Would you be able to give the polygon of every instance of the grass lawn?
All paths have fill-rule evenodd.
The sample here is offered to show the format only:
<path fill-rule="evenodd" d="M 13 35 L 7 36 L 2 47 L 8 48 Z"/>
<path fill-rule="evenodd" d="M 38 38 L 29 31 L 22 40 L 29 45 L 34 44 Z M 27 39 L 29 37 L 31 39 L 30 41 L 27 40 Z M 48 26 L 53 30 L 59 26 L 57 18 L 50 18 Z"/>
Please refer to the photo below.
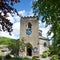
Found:
<path fill-rule="evenodd" d="M 32 59 L 25 57 L 26 58 L 18 57 L 20 58 L 16 58 L 4 59 L 7 60 L 36 60 L 38 59 L 32 58 Z"/>

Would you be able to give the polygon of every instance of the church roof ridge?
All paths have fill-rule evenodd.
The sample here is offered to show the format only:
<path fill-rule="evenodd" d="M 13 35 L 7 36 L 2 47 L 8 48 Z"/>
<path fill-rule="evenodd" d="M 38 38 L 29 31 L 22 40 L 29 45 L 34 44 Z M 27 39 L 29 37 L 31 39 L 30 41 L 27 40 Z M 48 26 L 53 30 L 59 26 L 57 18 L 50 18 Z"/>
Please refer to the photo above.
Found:
<path fill-rule="evenodd" d="M 48 40 L 49 42 L 49 39 L 48 38 L 43 36 L 39 36 L 39 39 Z"/>
<path fill-rule="evenodd" d="M 38 31 L 42 32 L 43 31 L 39 29 Z"/>

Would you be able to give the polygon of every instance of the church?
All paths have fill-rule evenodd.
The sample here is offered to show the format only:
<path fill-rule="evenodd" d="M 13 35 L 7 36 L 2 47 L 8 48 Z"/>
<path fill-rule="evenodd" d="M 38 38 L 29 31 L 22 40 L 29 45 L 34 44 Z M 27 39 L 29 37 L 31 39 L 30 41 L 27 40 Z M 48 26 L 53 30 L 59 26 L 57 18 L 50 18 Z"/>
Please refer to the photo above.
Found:
<path fill-rule="evenodd" d="M 49 45 L 49 39 L 42 36 L 42 32 L 43 31 L 39 30 L 39 23 L 37 19 L 37 17 L 33 16 L 34 17 L 31 16 L 29 17 L 21 17 L 20 24 L 20 42 L 24 37 L 24 43 L 26 43 L 25 50 L 24 52 L 19 52 L 19 55 L 22 56 L 23 54 L 23 57 L 28 57 L 26 56 L 35 57 L 40 57 L 43 53 L 44 51 L 48 49 Z"/>

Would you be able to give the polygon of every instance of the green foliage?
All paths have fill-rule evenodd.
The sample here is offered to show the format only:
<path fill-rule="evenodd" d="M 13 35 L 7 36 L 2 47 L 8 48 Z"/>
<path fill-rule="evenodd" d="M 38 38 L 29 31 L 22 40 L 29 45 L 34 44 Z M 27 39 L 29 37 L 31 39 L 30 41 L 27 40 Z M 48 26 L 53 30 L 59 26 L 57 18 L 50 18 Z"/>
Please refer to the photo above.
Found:
<path fill-rule="evenodd" d="M 26 57 L 24 58 L 22 59 L 24 60 L 31 60 L 31 59 Z"/>
<path fill-rule="evenodd" d="M 50 45 L 49 49 L 50 51 L 50 55 L 55 55 L 53 54 L 59 55 L 60 53 L 60 47 L 59 47 L 56 45 L 52 45 L 54 44 Z"/>
<path fill-rule="evenodd" d="M 43 52 L 46 53 L 47 53 L 49 57 L 50 53 L 50 50 L 46 50 L 46 51 Z"/>
<path fill-rule="evenodd" d="M 18 54 L 19 50 L 19 45 L 20 41 L 18 40 L 13 39 L 4 37 L 0 37 L 0 45 L 7 45 L 10 50 L 12 50 L 13 55 L 14 53 Z"/>
<path fill-rule="evenodd" d="M 6 57 L 6 60 L 38 60 L 36 58 L 32 58 L 24 57 L 25 58 L 21 57 L 15 57 L 8 59 Z"/>
<path fill-rule="evenodd" d="M 48 50 L 47 50 L 43 52 L 42 57 L 45 58 L 49 56 L 50 55 L 50 51 Z"/>
<path fill-rule="evenodd" d="M 34 56 L 32 59 L 33 60 L 37 60 Z"/>
<path fill-rule="evenodd" d="M 18 40 L 14 40 L 16 41 L 12 41 L 9 45 L 8 47 L 10 47 L 8 48 L 12 50 L 12 54 L 19 55 L 19 48 L 20 44 L 19 46 L 20 41 Z"/>
<path fill-rule="evenodd" d="M 13 58 L 13 60 L 23 60 L 23 58 L 19 57 L 21 58 L 15 57 L 17 58 Z"/>
<path fill-rule="evenodd" d="M 24 40 L 26 39 L 22 38 L 20 42 L 20 50 L 18 51 L 22 52 L 25 51 L 25 47 L 26 43 L 25 45 Z"/>
<path fill-rule="evenodd" d="M 52 51 L 55 53 L 56 52 L 56 55 L 59 51 L 60 52 L 59 48 L 60 46 L 56 46 L 59 44 L 60 44 L 60 0 L 35 0 L 33 3 L 33 11 L 35 14 L 36 15 L 40 18 L 42 15 L 42 20 L 41 21 L 46 23 L 46 28 L 49 24 L 51 26 L 50 30 L 48 32 L 48 36 L 52 34 L 50 33 L 53 33 L 53 35 L 51 39 L 53 40 L 53 48 L 55 51 Z"/>
<path fill-rule="evenodd" d="M 0 37 L 0 45 L 4 44 L 5 45 L 9 45 L 12 39 L 4 37 Z"/>
<path fill-rule="evenodd" d="M 59 60 L 58 57 L 58 55 L 53 55 L 51 60 Z"/>
<path fill-rule="evenodd" d="M 1 57 L 0 57 L 0 60 L 3 58 Z"/>
<path fill-rule="evenodd" d="M 48 54 L 47 53 L 43 53 L 42 58 L 44 58 L 48 57 Z"/>
<path fill-rule="evenodd" d="M 10 19 L 6 19 L 9 15 L 6 13 L 10 13 L 12 16 L 13 18 L 13 14 L 17 13 L 18 17 L 19 15 L 17 11 L 13 6 L 14 4 L 19 2 L 21 0 L 0 0 L 0 24 L 2 27 L 1 29 L 0 27 L 0 31 L 3 31 L 1 30 L 9 32 L 10 36 L 12 31 L 13 31 L 12 27 L 13 23 L 8 20 Z M 3 12 L 3 16 L 2 14 Z"/>
<path fill-rule="evenodd" d="M 11 47 L 12 49 L 12 46 L 15 46 L 16 42 L 16 40 L 14 39 L 4 37 L 0 37 L 0 45 L 8 45 L 8 47 L 11 48 L 9 46 L 12 45 Z"/>

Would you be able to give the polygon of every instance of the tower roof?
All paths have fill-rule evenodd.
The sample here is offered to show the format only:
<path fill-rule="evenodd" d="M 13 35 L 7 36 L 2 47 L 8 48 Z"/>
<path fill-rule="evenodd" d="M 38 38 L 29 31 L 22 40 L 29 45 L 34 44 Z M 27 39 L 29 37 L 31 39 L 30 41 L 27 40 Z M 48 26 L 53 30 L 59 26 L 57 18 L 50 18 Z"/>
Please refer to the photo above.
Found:
<path fill-rule="evenodd" d="M 37 20 L 37 16 L 23 16 L 25 17 L 21 17 L 21 19 L 25 19 L 32 20 Z"/>
<path fill-rule="evenodd" d="M 38 16 L 23 16 L 20 18 L 36 18 Z"/>

